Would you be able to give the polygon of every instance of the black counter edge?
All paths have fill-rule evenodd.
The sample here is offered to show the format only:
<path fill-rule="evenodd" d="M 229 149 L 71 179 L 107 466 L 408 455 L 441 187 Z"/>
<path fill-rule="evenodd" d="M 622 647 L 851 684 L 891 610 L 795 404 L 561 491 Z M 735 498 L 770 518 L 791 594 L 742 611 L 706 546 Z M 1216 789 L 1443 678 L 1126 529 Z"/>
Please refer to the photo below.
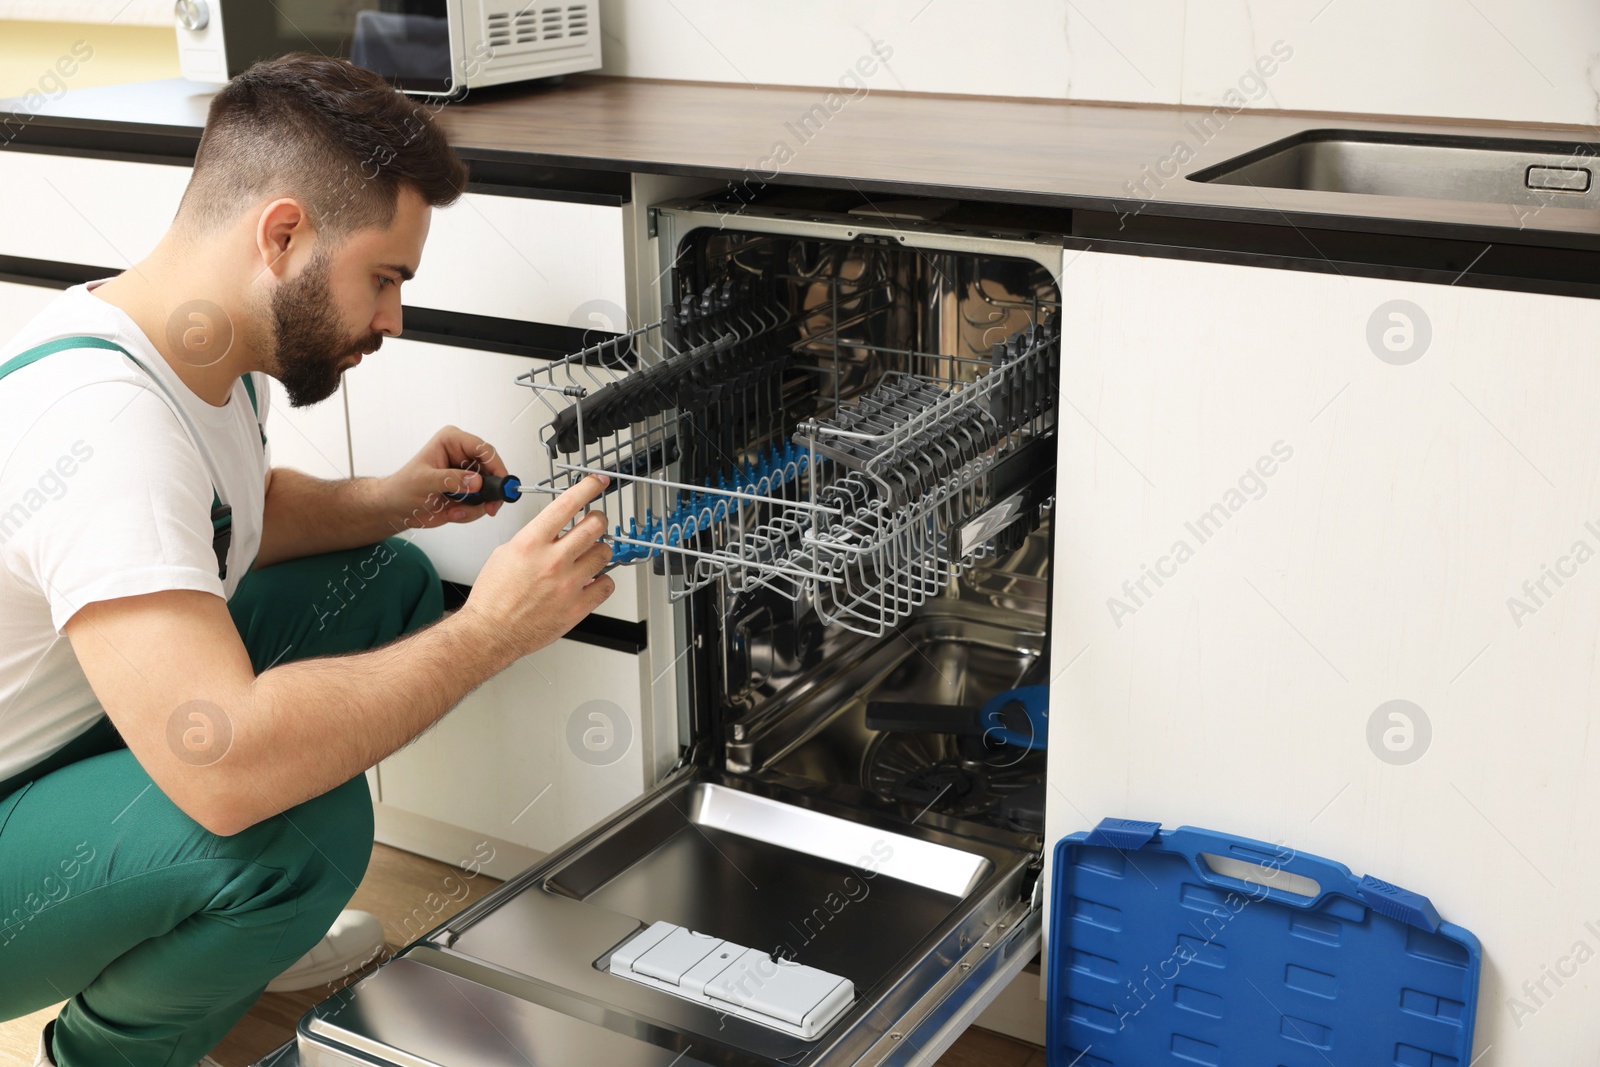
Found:
<path fill-rule="evenodd" d="M 940 184 L 876 181 L 785 174 L 777 185 L 852 190 L 861 194 L 882 194 L 895 197 L 953 198 L 979 202 L 1102 213 L 1123 220 L 1145 218 L 1208 220 L 1233 224 L 1273 224 L 1401 237 L 1439 238 L 1522 244 L 1534 248 L 1569 248 L 1585 251 L 1600 251 L 1600 232 L 1591 233 L 1416 219 L 1396 219 L 1379 216 L 1302 211 L 1269 204 L 1260 207 L 1202 204 L 1174 201 L 1135 202 L 1091 194 L 1034 193 L 1011 190 L 957 187 Z M 662 168 L 665 173 L 712 177 L 723 175 L 694 174 L 692 168 Z M 739 183 L 729 180 L 724 190 L 732 191 Z M 636 170 L 656 172 L 648 165 L 639 165 Z"/>
<path fill-rule="evenodd" d="M 546 360 L 558 359 L 619 335 L 605 331 L 407 306 L 403 310 L 404 329 L 401 336 L 405 339 Z"/>
<path fill-rule="evenodd" d="M 12 283 L 59 289 L 64 289 L 93 280 L 112 277 L 122 272 L 120 268 L 106 268 L 81 264 L 39 260 L 12 256 L 0 255 L 0 281 Z"/>
<path fill-rule="evenodd" d="M 640 654 L 647 650 L 647 624 L 643 622 L 630 622 L 592 613 L 583 619 L 565 635 L 566 639 L 628 654 Z M 464 604 L 472 586 L 440 579 L 445 599 L 446 610 L 455 610 Z"/>
<path fill-rule="evenodd" d="M 1266 268 L 1317 271 L 1345 275 L 1585 298 L 1600 298 L 1600 248 L 1550 246 L 1530 240 L 1527 231 L 1466 228 L 1419 234 L 1400 234 L 1331 226 L 1328 216 L 1312 216 L 1298 223 L 1279 213 L 1250 218 L 1148 214 L 1015 204 L 988 220 L 974 223 L 980 229 L 989 224 L 1039 235 L 1061 235 L 1065 248 L 1206 262 L 1238 263 Z M 740 229 L 741 207 L 731 207 L 717 222 L 724 229 Z M 758 229 L 763 221 L 758 214 L 750 220 L 750 229 Z"/>
<path fill-rule="evenodd" d="M 1600 297 L 1600 250 L 1556 248 L 1453 236 L 1405 236 L 1297 226 L 1281 218 L 1250 224 L 1206 219 L 1144 218 L 1131 225 L 1107 213 L 1073 212 L 1072 235 L 1064 242 L 1068 249 L 1242 265 L 1592 299 Z"/>

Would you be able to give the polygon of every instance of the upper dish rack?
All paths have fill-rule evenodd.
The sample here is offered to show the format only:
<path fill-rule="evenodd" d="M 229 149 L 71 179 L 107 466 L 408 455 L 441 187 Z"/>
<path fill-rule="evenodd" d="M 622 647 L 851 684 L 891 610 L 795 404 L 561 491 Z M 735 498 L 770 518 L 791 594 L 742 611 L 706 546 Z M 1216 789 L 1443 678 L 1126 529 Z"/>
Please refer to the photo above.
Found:
<path fill-rule="evenodd" d="M 784 377 L 814 355 L 819 336 L 807 332 L 809 311 L 793 312 L 770 293 L 741 288 L 730 279 L 650 325 L 607 340 L 520 375 L 552 415 L 543 435 L 552 473 L 535 487 L 555 494 L 586 474 L 606 473 L 612 485 L 594 506 L 604 511 L 615 563 L 651 560 L 679 598 L 720 580 L 732 593 L 764 588 L 813 604 L 822 621 L 871 635 L 881 635 L 972 563 L 1020 539 L 1041 501 L 1016 489 L 1044 467 L 1060 368 L 1059 320 L 1054 314 L 992 345 L 989 358 L 886 349 L 908 366 L 940 369 L 940 374 L 889 371 L 857 395 L 797 419 L 787 406 Z M 693 479 L 684 471 L 717 472 Z"/>

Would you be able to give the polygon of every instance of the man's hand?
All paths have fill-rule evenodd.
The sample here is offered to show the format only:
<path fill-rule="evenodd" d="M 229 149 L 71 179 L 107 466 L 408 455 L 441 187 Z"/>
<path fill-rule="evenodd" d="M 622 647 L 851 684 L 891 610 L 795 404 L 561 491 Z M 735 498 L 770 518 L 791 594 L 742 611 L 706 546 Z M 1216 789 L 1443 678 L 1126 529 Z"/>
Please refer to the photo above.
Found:
<path fill-rule="evenodd" d="M 486 561 L 459 616 L 472 622 L 483 640 L 498 643 L 503 654 L 513 658 L 527 655 L 553 643 L 614 592 L 614 581 L 600 572 L 611 560 L 611 548 L 599 539 L 605 531 L 605 514 L 584 509 L 603 492 L 608 480 L 592 474 L 552 500 L 509 541 L 497 548 Z M 561 531 L 582 512 L 582 516 L 570 530 Z"/>
<path fill-rule="evenodd" d="M 389 477 L 322 480 L 292 469 L 273 469 L 267 490 L 261 543 L 255 566 L 259 568 L 290 559 L 366 545 L 406 531 L 469 521 L 499 512 L 503 501 L 471 506 L 446 498 L 443 493 L 469 493 L 482 488 L 481 471 L 503 477 L 508 473 L 496 451 L 479 437 L 447 425 L 405 466 Z"/>
<path fill-rule="evenodd" d="M 479 471 L 503 477 L 508 473 L 496 450 L 480 438 L 453 426 L 446 426 L 436 433 L 416 456 L 395 473 L 379 480 L 379 493 L 401 528 L 426 529 L 446 524 L 474 521 L 485 514 L 496 515 L 504 502 L 496 501 L 482 505 L 467 505 L 444 498 L 443 493 L 470 493 L 482 487 Z"/>

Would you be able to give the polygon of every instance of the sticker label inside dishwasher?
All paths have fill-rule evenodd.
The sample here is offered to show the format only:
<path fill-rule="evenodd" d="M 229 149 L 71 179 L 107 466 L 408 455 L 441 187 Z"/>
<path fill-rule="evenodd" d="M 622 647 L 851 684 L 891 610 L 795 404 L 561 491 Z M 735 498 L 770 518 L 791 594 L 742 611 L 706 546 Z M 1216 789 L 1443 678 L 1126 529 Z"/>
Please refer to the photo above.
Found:
<path fill-rule="evenodd" d="M 807 1040 L 818 1038 L 854 1001 L 853 982 L 818 969 L 769 956 L 762 952 L 665 922 L 656 922 L 615 949 L 609 957 L 609 971 L 619 977 L 647 985 L 714 1009 Z"/>
<path fill-rule="evenodd" d="M 960 528 L 954 552 L 958 555 L 971 551 L 990 539 L 1022 515 L 1024 494 L 1018 493 L 996 504 Z"/>

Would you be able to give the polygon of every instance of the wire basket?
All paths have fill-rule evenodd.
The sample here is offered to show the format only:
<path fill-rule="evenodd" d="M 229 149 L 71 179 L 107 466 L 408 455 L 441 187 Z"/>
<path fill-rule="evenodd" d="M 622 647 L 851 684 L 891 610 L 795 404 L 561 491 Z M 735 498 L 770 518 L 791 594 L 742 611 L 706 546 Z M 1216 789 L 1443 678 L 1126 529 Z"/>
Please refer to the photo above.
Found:
<path fill-rule="evenodd" d="M 734 594 L 761 588 L 813 604 L 821 619 L 861 633 L 881 634 L 947 585 L 953 575 L 994 551 L 992 538 L 961 538 L 960 531 L 994 505 L 993 472 L 1025 442 L 1043 437 L 1051 428 L 1061 340 L 1054 316 L 994 345 L 989 359 L 894 350 L 905 366 L 966 366 L 941 376 L 890 371 L 859 395 L 786 426 L 782 397 L 785 376 L 801 353 L 815 351 L 820 337 L 804 328 L 805 314 L 728 286 L 663 319 L 527 372 L 516 380 L 533 389 L 552 417 L 542 433 L 552 473 L 535 487 L 556 494 L 587 474 L 605 473 L 612 483 L 594 506 L 605 512 L 615 565 L 651 561 L 676 599 L 718 582 Z M 687 470 L 718 472 L 691 481 Z"/>

